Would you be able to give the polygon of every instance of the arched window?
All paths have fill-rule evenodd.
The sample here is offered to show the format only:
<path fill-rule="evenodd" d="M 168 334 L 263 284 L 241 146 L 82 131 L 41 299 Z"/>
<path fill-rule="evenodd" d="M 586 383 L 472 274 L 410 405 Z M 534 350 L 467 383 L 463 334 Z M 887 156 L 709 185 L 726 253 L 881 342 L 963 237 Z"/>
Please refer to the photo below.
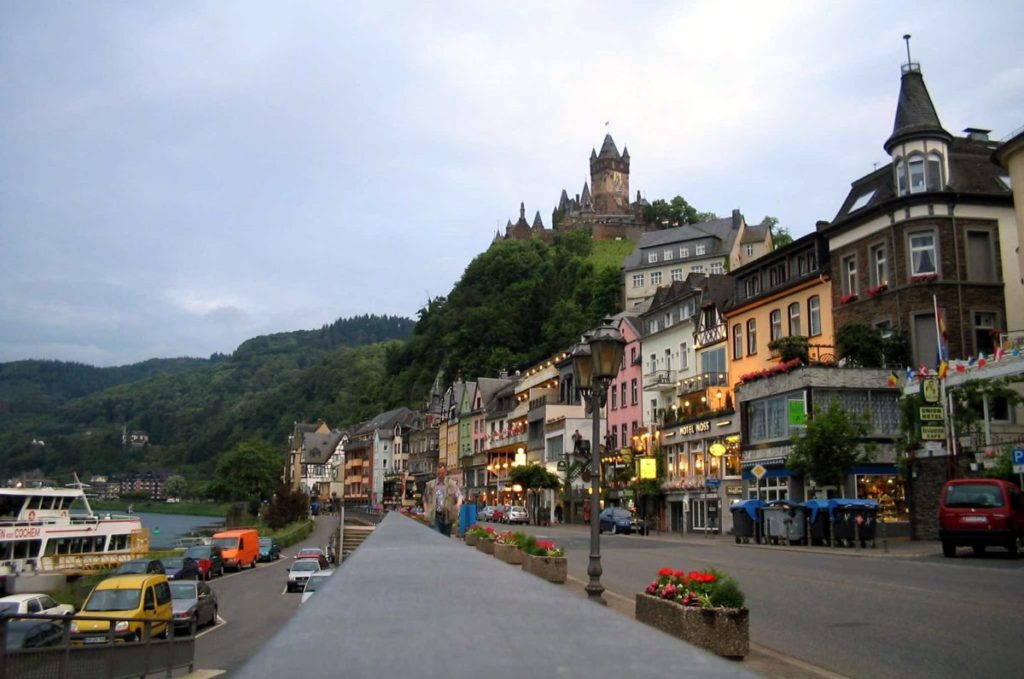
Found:
<path fill-rule="evenodd" d="M 942 158 L 938 153 L 932 152 L 927 156 L 926 167 L 926 175 L 927 179 L 926 183 L 928 191 L 937 191 L 941 190 L 943 186 L 942 167 Z"/>
<path fill-rule="evenodd" d="M 809 336 L 817 336 L 822 334 L 821 323 L 821 309 L 820 298 L 817 296 L 813 296 L 808 299 L 808 314 Z"/>
<path fill-rule="evenodd" d="M 791 336 L 801 336 L 802 334 L 801 330 L 800 305 L 797 301 L 788 306 L 789 334 Z"/>
<path fill-rule="evenodd" d="M 770 313 L 770 340 L 773 341 L 782 337 L 782 315 L 780 310 L 776 309 Z"/>
<path fill-rule="evenodd" d="M 902 157 L 896 157 L 894 162 L 896 166 L 897 180 L 898 195 L 904 195 L 908 192 L 907 187 L 906 166 Z"/>

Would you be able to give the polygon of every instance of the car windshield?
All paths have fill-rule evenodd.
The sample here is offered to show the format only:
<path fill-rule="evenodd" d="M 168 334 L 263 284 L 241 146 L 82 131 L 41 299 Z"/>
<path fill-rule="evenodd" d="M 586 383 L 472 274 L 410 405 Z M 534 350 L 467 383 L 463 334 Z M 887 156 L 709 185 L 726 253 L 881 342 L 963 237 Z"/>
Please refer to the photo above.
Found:
<path fill-rule="evenodd" d="M 189 582 L 173 582 L 170 583 L 172 599 L 184 600 L 197 598 L 197 587 L 195 583 Z"/>
<path fill-rule="evenodd" d="M 123 574 L 142 574 L 146 572 L 148 562 L 142 561 L 130 561 L 122 564 L 117 568 L 116 573 Z"/>
<path fill-rule="evenodd" d="M 15 602 L 0 602 L 0 612 L 18 612 L 18 604 Z"/>
<path fill-rule="evenodd" d="M 222 537 L 213 539 L 214 544 L 224 549 L 236 549 L 238 546 L 238 537 Z"/>
<path fill-rule="evenodd" d="M 631 518 L 632 516 L 631 512 L 628 510 L 620 508 L 613 508 L 609 515 L 616 518 Z"/>
<path fill-rule="evenodd" d="M 1003 506 L 1003 497 L 1000 487 L 994 484 L 959 484 L 949 486 L 946 493 L 945 506 L 950 507 L 978 508 L 987 507 L 995 508 Z"/>
<path fill-rule="evenodd" d="M 95 590 L 85 605 L 83 610 L 90 611 L 109 611 L 132 610 L 138 607 L 140 596 L 140 589 L 108 589 L 106 590 Z"/>
<path fill-rule="evenodd" d="M 259 541 L 260 546 L 263 547 L 270 547 L 272 544 L 272 540 L 269 538 L 261 538 Z"/>
<path fill-rule="evenodd" d="M 170 557 L 168 558 L 161 559 L 161 563 L 167 568 L 179 569 L 183 567 L 184 557 Z"/>
<path fill-rule="evenodd" d="M 212 551 L 209 546 L 193 546 L 186 551 L 184 556 L 200 559 L 209 559 Z"/>
<path fill-rule="evenodd" d="M 301 560 L 295 563 L 292 567 L 292 571 L 315 571 L 320 567 L 316 561 L 306 559 L 308 560 Z"/>
<path fill-rule="evenodd" d="M 304 548 L 299 551 L 298 555 L 300 558 L 305 557 L 318 557 L 322 555 L 322 552 L 318 549 L 312 549 Z"/>

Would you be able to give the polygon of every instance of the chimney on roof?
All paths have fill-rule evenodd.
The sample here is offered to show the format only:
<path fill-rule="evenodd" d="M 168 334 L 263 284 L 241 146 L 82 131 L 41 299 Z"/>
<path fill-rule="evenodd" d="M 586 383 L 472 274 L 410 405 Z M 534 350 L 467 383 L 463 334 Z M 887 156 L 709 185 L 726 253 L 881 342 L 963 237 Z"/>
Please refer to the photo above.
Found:
<path fill-rule="evenodd" d="M 973 141 L 989 141 L 989 134 L 991 130 L 979 128 L 968 127 L 963 130 L 966 135 L 966 138 Z"/>
<path fill-rule="evenodd" d="M 823 220 L 818 220 L 816 223 L 816 231 L 821 231 L 827 228 L 830 224 L 830 222 Z"/>
<path fill-rule="evenodd" d="M 743 219 L 739 209 L 733 209 L 732 212 L 732 225 L 731 225 L 733 229 L 738 229 Z"/>

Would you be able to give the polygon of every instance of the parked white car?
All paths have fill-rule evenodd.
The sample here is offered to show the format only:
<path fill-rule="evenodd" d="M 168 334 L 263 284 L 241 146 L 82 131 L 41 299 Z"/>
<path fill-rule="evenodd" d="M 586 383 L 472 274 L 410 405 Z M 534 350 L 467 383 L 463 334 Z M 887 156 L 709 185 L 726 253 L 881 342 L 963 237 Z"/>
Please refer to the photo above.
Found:
<path fill-rule="evenodd" d="M 520 524 L 524 524 L 528 523 L 529 518 L 527 510 L 523 507 L 519 506 L 511 506 L 505 514 L 504 519 L 506 523 L 511 524 L 519 523 Z"/>
<path fill-rule="evenodd" d="M 480 509 L 477 515 L 477 521 L 492 521 L 494 512 L 497 507 L 488 505 Z"/>
<path fill-rule="evenodd" d="M 0 599 L 0 611 L 12 614 L 39 614 L 56 615 L 75 614 L 75 606 L 68 604 L 58 604 L 49 594 L 41 593 L 25 593 L 5 596 Z"/>

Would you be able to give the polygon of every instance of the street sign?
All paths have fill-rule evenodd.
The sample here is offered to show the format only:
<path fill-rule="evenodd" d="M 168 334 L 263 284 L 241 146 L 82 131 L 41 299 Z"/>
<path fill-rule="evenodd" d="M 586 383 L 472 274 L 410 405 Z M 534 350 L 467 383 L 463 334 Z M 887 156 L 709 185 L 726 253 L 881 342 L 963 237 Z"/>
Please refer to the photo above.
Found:
<path fill-rule="evenodd" d="M 706 487 L 711 488 L 718 489 L 721 484 L 721 479 L 706 479 Z"/>
<path fill-rule="evenodd" d="M 762 479 L 765 474 L 767 473 L 767 469 L 761 465 L 757 465 L 750 470 L 752 474 L 758 481 Z"/>
<path fill-rule="evenodd" d="M 1024 448 L 1012 449 L 1012 455 L 1013 473 L 1024 474 Z"/>
<path fill-rule="evenodd" d="M 926 441 L 945 440 L 946 433 L 944 426 L 937 426 L 921 425 L 921 439 Z"/>
<path fill-rule="evenodd" d="M 944 421 L 944 412 L 942 407 L 926 406 L 921 406 L 919 409 L 920 421 Z"/>
<path fill-rule="evenodd" d="M 926 403 L 939 403 L 941 396 L 940 381 L 935 377 L 927 377 L 921 380 L 921 394 Z"/>

